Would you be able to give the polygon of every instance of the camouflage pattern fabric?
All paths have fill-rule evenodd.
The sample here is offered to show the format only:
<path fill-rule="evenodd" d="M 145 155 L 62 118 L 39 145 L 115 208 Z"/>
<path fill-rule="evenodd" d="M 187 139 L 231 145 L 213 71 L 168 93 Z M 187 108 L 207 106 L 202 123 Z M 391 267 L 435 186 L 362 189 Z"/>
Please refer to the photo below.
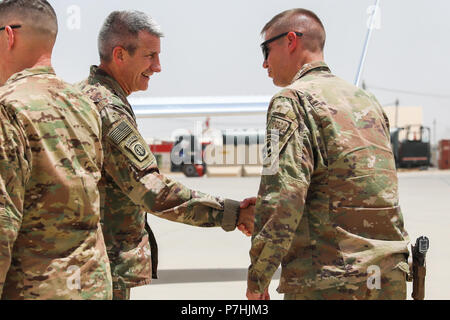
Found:
<path fill-rule="evenodd" d="M 350 284 L 362 284 L 371 275 L 367 268 L 377 266 L 383 275 L 395 269 L 406 273 L 410 271 L 406 262 L 409 238 L 404 228 L 398 197 L 398 183 L 393 155 L 391 150 L 388 119 L 374 96 L 334 76 L 324 62 L 315 62 L 303 66 L 290 85 L 274 96 L 269 107 L 267 119 L 267 131 L 279 130 L 278 153 L 270 155 L 279 159 L 279 166 L 275 173 L 262 176 L 255 211 L 255 226 L 250 253 L 251 261 L 248 276 L 248 286 L 251 291 L 261 293 L 268 286 L 275 271 L 281 263 L 282 272 L 278 293 L 295 293 L 307 290 L 323 290 Z M 276 149 L 269 137 L 266 142 L 268 151 Z"/>
<path fill-rule="evenodd" d="M 374 288 L 369 288 L 365 282 L 354 284 L 347 284 L 340 286 L 327 289 L 313 289 L 309 288 L 299 293 L 286 293 L 284 296 L 284 300 L 406 300 L 406 289 L 405 274 L 403 271 L 395 269 L 382 275 L 380 279 L 381 284 L 380 289 Z"/>
<path fill-rule="evenodd" d="M 99 115 L 94 105 L 79 90 L 56 77 L 51 67 L 41 67 L 25 70 L 12 76 L 0 90 L 0 190 L 1 194 L 0 219 L 0 292 L 2 299 L 112 299 L 112 281 L 106 249 L 100 226 L 100 198 L 97 185 L 101 177 L 103 154 L 101 144 L 101 127 Z"/>
<path fill-rule="evenodd" d="M 145 229 L 146 211 L 164 219 L 201 227 L 213 227 L 222 226 L 227 232 L 234 229 L 238 218 L 239 202 L 210 196 L 187 188 L 181 184 L 160 174 L 154 157 L 145 141 L 137 130 L 136 118 L 123 90 L 117 82 L 105 72 L 93 65 L 89 78 L 78 85 L 86 93 L 97 106 L 101 116 L 103 132 L 103 145 L 105 152 L 104 167 L 100 184 L 102 224 L 113 276 L 114 288 L 119 289 L 134 287 L 151 283 L 151 272 L 150 247 L 147 233 Z"/>
<path fill-rule="evenodd" d="M 123 288 L 119 289 L 114 289 L 113 292 L 113 300 L 130 300 L 130 288 Z"/>

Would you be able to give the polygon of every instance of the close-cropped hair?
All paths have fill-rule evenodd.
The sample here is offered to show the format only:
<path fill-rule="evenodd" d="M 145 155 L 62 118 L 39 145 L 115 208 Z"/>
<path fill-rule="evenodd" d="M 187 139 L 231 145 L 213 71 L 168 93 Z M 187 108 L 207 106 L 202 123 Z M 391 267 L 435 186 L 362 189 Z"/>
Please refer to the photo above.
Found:
<path fill-rule="evenodd" d="M 3 25 L 8 23 L 7 19 L 17 18 L 23 20 L 25 24 L 28 22 L 30 28 L 56 37 L 58 30 L 58 25 L 57 16 L 55 11 L 48 1 L 44 0 L 5 0 L 0 2 L 0 23 Z"/>
<path fill-rule="evenodd" d="M 293 9 L 287 10 L 276 15 L 268 22 L 266 24 L 261 31 L 261 35 L 264 35 L 269 29 L 273 29 L 280 33 L 290 31 L 294 31 L 293 28 L 300 23 L 295 18 L 303 17 L 313 22 L 308 25 L 302 23 L 306 30 L 294 30 L 299 32 L 303 32 L 305 37 L 311 42 L 316 42 L 318 45 L 309 44 L 308 46 L 314 51 L 317 49 L 323 51 L 325 44 L 326 35 L 324 25 L 318 16 L 313 12 L 309 10 L 301 8 L 297 8 Z"/>
<path fill-rule="evenodd" d="M 111 62 L 113 49 L 119 46 L 123 48 L 133 55 L 138 45 L 137 39 L 140 31 L 145 31 L 155 36 L 160 37 L 164 36 L 158 23 L 150 17 L 144 13 L 139 11 L 113 11 L 106 19 L 100 31 L 98 38 L 98 48 L 101 61 L 107 62 Z"/>

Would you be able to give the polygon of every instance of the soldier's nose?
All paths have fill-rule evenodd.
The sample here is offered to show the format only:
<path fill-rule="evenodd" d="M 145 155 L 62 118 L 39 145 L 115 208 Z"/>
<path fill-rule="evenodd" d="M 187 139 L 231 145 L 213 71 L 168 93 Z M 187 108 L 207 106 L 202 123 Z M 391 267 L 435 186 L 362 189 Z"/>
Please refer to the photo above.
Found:
<path fill-rule="evenodd" d="M 161 65 L 159 64 L 155 65 L 153 65 L 152 68 L 153 71 L 158 73 L 161 72 Z"/>

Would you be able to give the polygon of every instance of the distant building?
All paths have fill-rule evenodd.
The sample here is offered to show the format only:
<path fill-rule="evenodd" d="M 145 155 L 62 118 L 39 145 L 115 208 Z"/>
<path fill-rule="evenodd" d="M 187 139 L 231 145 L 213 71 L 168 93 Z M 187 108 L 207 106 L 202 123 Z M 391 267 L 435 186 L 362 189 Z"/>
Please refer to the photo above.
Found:
<path fill-rule="evenodd" d="M 389 119 L 390 127 L 391 132 L 399 128 L 405 127 L 412 126 L 408 138 L 406 135 L 408 131 L 402 131 L 399 136 L 400 140 L 406 139 L 411 140 L 423 139 L 425 143 L 426 142 L 430 142 L 430 132 L 426 131 L 423 137 L 420 133 L 420 128 L 423 124 L 423 108 L 420 106 L 410 106 L 412 107 L 399 106 L 397 112 L 395 106 L 387 106 L 383 107 Z"/>
<path fill-rule="evenodd" d="M 403 106 L 398 106 L 398 112 L 396 112 L 396 106 L 387 106 L 383 107 L 389 119 L 390 127 L 392 129 L 399 127 L 405 127 L 409 125 L 423 125 L 423 108 L 420 106 L 409 107 Z"/>

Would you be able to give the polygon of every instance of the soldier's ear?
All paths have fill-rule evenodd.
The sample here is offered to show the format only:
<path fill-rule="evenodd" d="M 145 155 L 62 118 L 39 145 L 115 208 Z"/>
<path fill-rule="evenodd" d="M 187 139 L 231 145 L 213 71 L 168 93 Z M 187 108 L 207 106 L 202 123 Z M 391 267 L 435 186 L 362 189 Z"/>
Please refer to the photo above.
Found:
<path fill-rule="evenodd" d="M 118 46 L 113 49 L 113 54 L 112 54 L 114 62 L 119 63 L 123 63 L 124 59 L 124 48 Z"/>
<path fill-rule="evenodd" d="M 298 38 L 294 32 L 289 32 L 287 36 L 288 42 L 288 48 L 289 52 L 293 52 L 297 47 L 298 45 L 298 41 L 297 43 Z"/>
<path fill-rule="evenodd" d="M 10 26 L 6 26 L 5 28 L 5 32 L 7 36 L 8 46 L 8 50 L 10 50 L 14 47 L 15 41 L 15 36 L 14 32 Z"/>

